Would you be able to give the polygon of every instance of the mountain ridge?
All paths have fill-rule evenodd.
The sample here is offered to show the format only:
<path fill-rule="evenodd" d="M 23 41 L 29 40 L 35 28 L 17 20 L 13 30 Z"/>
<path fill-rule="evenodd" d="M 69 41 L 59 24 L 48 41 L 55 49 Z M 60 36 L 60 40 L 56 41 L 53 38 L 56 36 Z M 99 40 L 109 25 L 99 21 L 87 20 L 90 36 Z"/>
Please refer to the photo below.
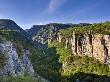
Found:
<path fill-rule="evenodd" d="M 35 33 L 35 36 L 26 35 L 26 37 L 21 31 L 21 30 L 25 33 L 23 29 L 20 29 L 20 27 L 16 25 L 13 21 L 7 20 L 9 22 L 1 22 L 1 26 L 0 37 L 0 68 L 5 66 L 7 69 L 5 67 L 5 73 L 4 72 L 0 73 L 1 77 L 4 73 L 5 74 L 8 76 L 17 76 L 21 75 L 23 76 L 28 75 L 32 76 L 31 80 L 32 81 L 34 77 L 39 79 L 35 80 L 40 82 L 42 77 L 48 79 L 46 80 L 44 78 L 44 82 L 49 80 L 51 82 L 93 82 L 98 81 L 103 82 L 101 81 L 109 82 L 110 70 L 110 69 L 107 63 L 109 63 L 109 56 L 110 47 L 109 43 L 110 43 L 109 39 L 110 35 L 110 22 L 101 23 L 93 24 L 84 23 L 76 24 L 72 25 L 72 24 L 65 26 L 67 25 L 61 24 L 53 23 L 45 25 L 38 25 L 34 26 L 34 29 L 32 29 L 32 33 Z M 47 46 L 46 48 L 42 47 L 39 47 L 35 45 L 41 43 L 43 46 L 45 43 L 45 41 Z M 32 37 L 31 41 L 26 38 L 28 37 Z M 44 38 L 44 42 L 40 41 Z M 35 73 L 35 76 L 33 76 L 33 73 Z M 101 60 L 103 61 L 101 63 L 100 59 Z M 2 20 L 0 21 L 4 21 L 6 20 Z M 94 55 L 94 57 L 91 56 Z M 4 58 L 7 57 L 7 59 Z M 6 62 L 6 64 L 3 63 Z M 18 31 L 13 31 L 16 30 Z M 28 34 L 30 33 L 29 31 Z"/>
<path fill-rule="evenodd" d="M 0 30 L 4 29 L 9 30 L 15 30 L 20 33 L 20 34 L 28 39 L 30 39 L 30 37 L 28 33 L 19 26 L 12 20 L 8 19 L 0 19 Z"/>
<path fill-rule="evenodd" d="M 60 31 L 58 30 L 69 28 L 73 26 L 76 27 L 76 26 L 80 27 L 78 26 L 83 26 L 92 25 L 88 23 L 71 24 L 67 24 L 59 23 L 48 23 L 50 24 L 42 25 L 33 25 L 33 27 L 29 28 L 31 29 L 26 30 L 30 35 L 34 41 L 41 42 L 39 43 L 46 44 L 48 39 L 52 37 L 53 37 L 54 33 Z"/>

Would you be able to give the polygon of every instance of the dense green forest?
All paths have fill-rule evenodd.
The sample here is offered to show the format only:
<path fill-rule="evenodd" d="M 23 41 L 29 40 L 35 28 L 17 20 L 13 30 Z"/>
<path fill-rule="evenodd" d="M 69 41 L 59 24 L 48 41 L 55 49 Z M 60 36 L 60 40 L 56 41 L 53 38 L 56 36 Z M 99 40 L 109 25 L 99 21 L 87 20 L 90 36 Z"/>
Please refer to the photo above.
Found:
<path fill-rule="evenodd" d="M 37 78 L 33 78 L 26 76 L 24 77 L 0 77 L 0 82 L 36 82 L 37 80 Z"/>
<path fill-rule="evenodd" d="M 93 34 L 97 33 L 102 34 L 110 34 L 110 22 L 108 21 L 107 21 L 103 23 L 95 23 L 91 25 L 78 27 L 73 27 L 65 29 L 59 31 L 59 33 L 65 37 L 71 37 L 74 30 L 74 33 L 79 35 L 82 34 L 86 34 L 92 32 Z"/>

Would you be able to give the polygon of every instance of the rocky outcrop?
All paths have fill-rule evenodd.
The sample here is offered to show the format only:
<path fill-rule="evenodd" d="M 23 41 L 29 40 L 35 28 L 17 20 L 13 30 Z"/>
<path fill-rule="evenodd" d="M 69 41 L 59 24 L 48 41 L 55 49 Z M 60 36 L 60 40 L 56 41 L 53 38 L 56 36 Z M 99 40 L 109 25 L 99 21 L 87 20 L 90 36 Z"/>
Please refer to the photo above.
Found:
<path fill-rule="evenodd" d="M 86 55 L 90 57 L 93 57 L 106 64 L 109 64 L 110 62 L 110 35 L 96 34 L 92 34 L 91 32 L 87 34 L 82 34 L 78 35 L 73 32 L 73 33 L 72 37 L 66 38 L 65 39 L 65 48 L 71 48 L 72 54 L 77 55 L 81 55 L 79 56 Z M 64 37 L 60 35 L 57 41 L 61 42 L 62 41 L 61 37 Z"/>
<path fill-rule="evenodd" d="M 63 42 L 61 41 L 62 39 L 62 37 L 60 33 L 58 33 L 57 41 L 59 42 Z"/>
<path fill-rule="evenodd" d="M 19 54 L 17 52 L 15 47 L 12 42 L 8 41 L 4 41 L 6 42 L 0 43 L 0 53 L 4 54 L 6 60 L 5 61 L 5 65 L 4 65 L 2 70 L 0 70 L 0 76 L 22 76 L 26 74 L 30 75 L 31 76 L 35 75 L 34 74 L 34 70 L 30 60 L 28 57 L 29 53 L 30 54 L 29 50 L 23 49 L 22 57 L 21 54 L 19 58 Z"/>
<path fill-rule="evenodd" d="M 73 25 L 66 24 L 52 23 L 44 25 L 33 25 L 33 27 L 32 28 L 27 30 L 27 31 L 33 39 L 33 41 L 36 41 L 40 43 L 45 44 L 48 40 L 49 38 L 53 37 L 54 33 L 60 30 L 61 29 L 63 29 L 71 27 Z"/>
<path fill-rule="evenodd" d="M 30 35 L 33 39 L 33 41 L 35 41 L 45 44 L 48 40 L 49 39 L 52 37 L 54 37 L 54 33 L 59 31 L 59 30 L 68 28 L 72 27 L 76 27 L 85 26 L 92 25 L 88 23 L 71 24 L 67 23 L 69 24 L 55 23 L 48 23 L 50 24 L 42 25 L 33 25 L 30 29 L 26 29 L 26 30 Z"/>

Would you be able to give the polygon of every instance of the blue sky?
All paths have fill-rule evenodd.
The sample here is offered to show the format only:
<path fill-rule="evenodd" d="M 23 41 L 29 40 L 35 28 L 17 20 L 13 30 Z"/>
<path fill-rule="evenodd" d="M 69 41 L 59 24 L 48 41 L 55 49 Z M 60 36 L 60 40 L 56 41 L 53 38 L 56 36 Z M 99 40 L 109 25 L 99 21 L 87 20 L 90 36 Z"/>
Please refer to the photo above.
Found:
<path fill-rule="evenodd" d="M 94 22 L 98 22 L 110 20 L 110 0 L 0 0 L 0 19 L 11 19 L 15 21 L 18 25 L 25 29 L 29 28 L 33 25 L 40 24 L 45 24 L 54 22 L 63 23 L 73 23 L 88 22 L 92 23 Z"/>

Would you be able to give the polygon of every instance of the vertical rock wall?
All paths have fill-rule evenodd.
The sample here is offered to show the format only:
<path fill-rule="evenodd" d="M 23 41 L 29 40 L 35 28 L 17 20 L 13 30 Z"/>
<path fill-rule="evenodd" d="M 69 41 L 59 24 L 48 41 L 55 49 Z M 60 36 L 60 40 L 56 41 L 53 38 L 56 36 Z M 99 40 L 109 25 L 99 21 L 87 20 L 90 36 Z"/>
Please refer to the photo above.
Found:
<path fill-rule="evenodd" d="M 65 38 L 65 48 L 69 48 L 70 44 L 71 46 L 71 48 L 72 54 L 77 55 L 82 55 L 80 56 L 85 55 L 86 55 L 90 57 L 93 57 L 104 63 L 105 63 L 109 64 L 110 60 L 110 35 L 95 34 L 93 34 L 91 33 L 78 35 L 73 32 L 73 33 L 72 37 L 68 38 Z M 58 40 L 56 41 L 62 42 L 62 36 L 60 35 L 58 35 Z"/>

